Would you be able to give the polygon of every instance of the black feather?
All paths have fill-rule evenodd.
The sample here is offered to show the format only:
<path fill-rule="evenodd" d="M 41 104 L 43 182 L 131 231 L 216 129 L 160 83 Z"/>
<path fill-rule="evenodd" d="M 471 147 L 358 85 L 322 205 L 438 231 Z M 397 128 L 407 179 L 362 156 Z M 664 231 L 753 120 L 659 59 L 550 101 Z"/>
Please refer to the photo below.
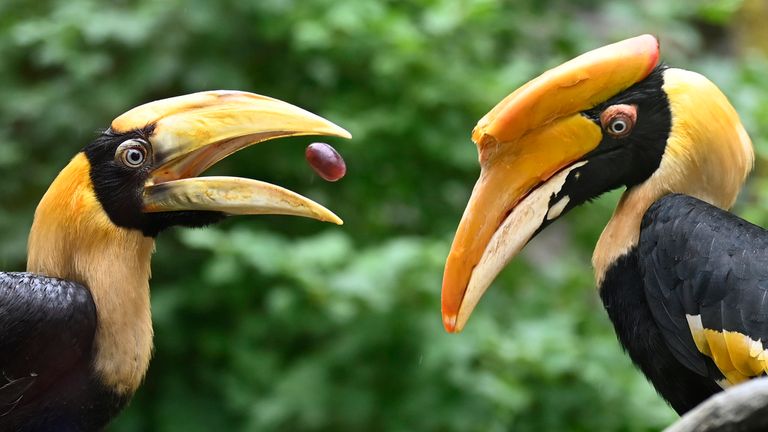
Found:
<path fill-rule="evenodd" d="M 26 273 L 0 273 L 0 431 L 89 431 L 101 429 L 128 400 L 117 395 L 103 385 L 92 373 L 93 343 L 97 319 L 95 306 L 89 290 L 78 283 Z"/>

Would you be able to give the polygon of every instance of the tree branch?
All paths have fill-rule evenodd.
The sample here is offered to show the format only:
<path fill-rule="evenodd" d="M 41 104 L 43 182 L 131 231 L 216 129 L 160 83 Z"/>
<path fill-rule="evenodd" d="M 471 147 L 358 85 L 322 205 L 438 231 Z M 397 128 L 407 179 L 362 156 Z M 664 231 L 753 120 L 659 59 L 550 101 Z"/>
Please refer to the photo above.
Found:
<path fill-rule="evenodd" d="M 734 387 L 711 397 L 692 410 L 685 414 L 682 418 L 666 429 L 664 432 L 731 432 L 768 431 L 768 377 L 752 380 Z"/>

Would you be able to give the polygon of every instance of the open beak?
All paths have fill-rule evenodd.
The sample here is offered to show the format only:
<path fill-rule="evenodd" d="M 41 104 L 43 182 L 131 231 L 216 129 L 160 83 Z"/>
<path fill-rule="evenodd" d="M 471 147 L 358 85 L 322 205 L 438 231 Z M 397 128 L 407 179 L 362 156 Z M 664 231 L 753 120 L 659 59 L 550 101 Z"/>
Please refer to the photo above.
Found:
<path fill-rule="evenodd" d="M 246 92 L 232 91 L 208 91 L 151 102 L 128 111 L 113 121 L 111 127 L 112 131 L 118 133 L 147 128 L 152 131 L 148 139 L 152 148 L 153 170 L 145 186 L 143 199 L 144 211 L 148 213 L 197 210 L 222 212 L 228 214 L 275 214 L 303 216 L 339 224 L 343 223 L 334 213 L 311 200 L 284 188 L 257 180 L 229 177 L 196 177 L 211 166 L 230 155 L 248 146 L 275 138 L 302 135 L 323 135 L 351 138 L 350 133 L 329 121 L 295 106 L 279 100 Z"/>
<path fill-rule="evenodd" d="M 550 199 L 562 186 L 568 173 L 588 162 L 582 158 L 598 146 L 602 138 L 601 128 L 582 113 L 647 77 L 657 64 L 659 52 L 657 40 L 653 36 L 643 35 L 591 51 L 545 73 L 521 87 L 504 99 L 479 121 L 471 136 L 478 148 L 481 172 L 457 230 L 445 267 L 442 290 L 442 311 L 444 327 L 450 332 L 458 332 L 463 328 L 480 298 L 502 269 L 536 233 L 545 220 L 557 217 L 562 206 L 550 206 Z"/>

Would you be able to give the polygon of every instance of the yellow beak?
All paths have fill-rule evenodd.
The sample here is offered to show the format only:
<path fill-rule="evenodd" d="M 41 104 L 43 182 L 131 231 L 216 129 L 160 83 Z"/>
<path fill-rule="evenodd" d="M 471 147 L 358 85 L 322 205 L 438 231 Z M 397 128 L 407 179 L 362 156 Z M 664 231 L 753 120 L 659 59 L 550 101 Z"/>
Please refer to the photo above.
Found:
<path fill-rule="evenodd" d="M 137 129 L 151 130 L 149 140 L 152 150 L 153 170 L 145 186 L 143 201 L 145 212 L 161 212 L 194 210 L 217 211 L 229 214 L 273 214 L 298 215 L 341 224 L 341 220 L 329 210 L 311 200 L 281 187 L 254 180 L 229 177 L 195 177 L 222 159 L 248 146 L 275 138 L 302 135 L 323 135 L 351 138 L 349 132 L 325 119 L 280 100 L 245 92 L 233 91 L 208 91 L 151 102 L 128 111 L 112 121 L 111 130 L 117 134 Z"/>
<path fill-rule="evenodd" d="M 653 36 L 643 35 L 591 51 L 549 71 L 529 82 L 505 98 L 479 121 L 471 136 L 478 148 L 481 172 L 456 233 L 445 267 L 442 290 L 442 311 L 444 327 L 450 332 L 458 332 L 463 328 L 479 300 L 498 273 L 535 233 L 546 217 L 549 198 L 561 186 L 567 173 L 585 163 L 579 159 L 598 146 L 603 137 L 600 127 L 580 113 L 593 107 L 647 77 L 658 63 L 658 41 Z"/>

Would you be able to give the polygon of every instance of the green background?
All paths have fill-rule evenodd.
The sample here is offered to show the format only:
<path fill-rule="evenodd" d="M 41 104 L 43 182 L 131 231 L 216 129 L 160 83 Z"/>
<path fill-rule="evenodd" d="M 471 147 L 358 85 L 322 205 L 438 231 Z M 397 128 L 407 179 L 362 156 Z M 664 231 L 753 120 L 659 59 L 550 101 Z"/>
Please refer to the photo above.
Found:
<path fill-rule="evenodd" d="M 645 32 L 658 35 L 666 63 L 702 72 L 722 88 L 740 112 L 758 151 L 757 169 L 734 211 L 757 223 L 768 223 L 765 159 L 768 154 L 768 64 L 760 1 L 472 0 L 262 0 L 190 1 L 2 0 L 0 12 L 0 269 L 24 270 L 26 239 L 35 205 L 60 168 L 119 113 L 149 100 L 209 89 L 240 89 L 277 97 L 315 112 L 351 130 L 354 140 L 329 140 L 347 159 L 348 175 L 337 183 L 322 182 L 304 162 L 303 150 L 312 138 L 279 140 L 255 146 L 217 165 L 211 173 L 251 177 L 285 186 L 325 204 L 346 220 L 343 227 L 290 217 L 240 217 L 205 230 L 175 229 L 160 236 L 153 264 L 152 294 L 156 349 L 146 382 L 110 431 L 547 431 L 657 431 L 677 418 L 622 353 L 596 294 L 590 266 L 591 250 L 617 199 L 618 191 L 576 210 L 540 235 L 496 281 L 462 335 L 448 335 L 442 330 L 439 307 L 442 267 L 455 229 L 479 170 L 470 132 L 476 121 L 505 95 L 530 78 L 586 50 Z"/>

